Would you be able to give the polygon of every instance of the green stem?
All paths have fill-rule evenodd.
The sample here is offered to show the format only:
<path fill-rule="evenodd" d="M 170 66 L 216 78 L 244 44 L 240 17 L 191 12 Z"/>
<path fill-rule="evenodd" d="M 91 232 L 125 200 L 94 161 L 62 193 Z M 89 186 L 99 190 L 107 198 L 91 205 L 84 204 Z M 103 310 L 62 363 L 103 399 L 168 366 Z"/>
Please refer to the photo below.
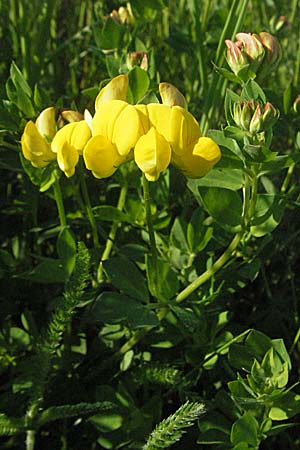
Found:
<path fill-rule="evenodd" d="M 148 229 L 150 246 L 152 259 L 153 277 L 153 287 L 155 291 L 154 294 L 157 298 L 158 275 L 158 271 L 157 252 L 155 237 L 152 218 L 151 209 L 150 195 L 149 186 L 149 182 L 146 178 L 144 174 L 142 176 L 142 181 L 144 200 L 146 216 L 146 220 Z"/>
<path fill-rule="evenodd" d="M 36 431 L 34 430 L 27 430 L 26 435 L 26 450 L 34 450 L 35 444 L 35 437 Z"/>
<path fill-rule="evenodd" d="M 112 225 L 106 244 L 105 248 L 100 261 L 98 269 L 97 276 L 98 283 L 101 283 L 103 280 L 103 261 L 107 260 L 109 258 L 115 239 L 118 227 L 120 222 L 119 220 L 115 220 Z M 128 187 L 127 185 L 123 185 L 120 191 L 117 207 L 118 210 L 122 211 L 125 205 L 126 198 Z"/>
<path fill-rule="evenodd" d="M 291 347 L 289 351 L 289 354 L 292 354 L 299 340 L 300 336 L 300 327 L 299 327 L 294 339 Z"/>
<path fill-rule="evenodd" d="M 56 202 L 58 212 L 59 216 L 60 222 L 61 227 L 65 227 L 67 224 L 64 206 L 63 201 L 62 194 L 59 182 L 59 180 L 56 180 L 54 184 L 53 183 L 54 194 Z"/>
<path fill-rule="evenodd" d="M 80 180 L 81 190 L 83 197 L 84 202 L 86 209 L 87 214 L 91 227 L 93 239 L 93 241 L 95 249 L 99 249 L 99 247 L 100 247 L 98 234 L 96 221 L 93 212 L 87 187 L 82 163 L 82 159 L 80 157 L 79 165 L 79 169 L 78 171 Z"/>
<path fill-rule="evenodd" d="M 198 288 L 206 282 L 218 271 L 230 260 L 238 246 L 244 233 L 242 230 L 241 232 L 236 234 L 231 242 L 227 248 L 224 252 L 210 268 L 203 273 L 197 278 L 188 286 L 179 293 L 176 298 L 176 302 L 180 303 L 186 299 L 190 295 Z"/>
<path fill-rule="evenodd" d="M 289 167 L 284 180 L 281 187 L 280 192 L 284 194 L 285 193 L 287 189 L 292 176 L 293 172 L 295 168 L 295 163 L 294 163 Z"/>

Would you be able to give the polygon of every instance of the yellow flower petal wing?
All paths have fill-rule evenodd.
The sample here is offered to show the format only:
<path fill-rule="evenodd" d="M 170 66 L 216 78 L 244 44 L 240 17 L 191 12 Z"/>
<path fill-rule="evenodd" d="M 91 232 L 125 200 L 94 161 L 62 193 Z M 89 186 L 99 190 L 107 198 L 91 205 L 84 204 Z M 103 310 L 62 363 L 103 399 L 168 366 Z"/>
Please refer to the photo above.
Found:
<path fill-rule="evenodd" d="M 105 136 L 108 140 L 112 141 L 113 132 L 115 123 L 117 119 L 121 113 L 129 104 L 125 102 L 120 100 L 113 100 L 102 104 L 100 108 L 96 112 L 92 121 L 92 136 L 100 135 Z"/>
<path fill-rule="evenodd" d="M 170 132 L 171 114 L 172 108 L 166 105 L 156 103 L 148 104 L 147 107 L 149 117 L 150 125 L 156 128 L 157 132 L 163 135 L 168 142 L 170 141 Z"/>
<path fill-rule="evenodd" d="M 119 165 L 123 163 L 126 159 L 126 157 L 120 155 L 117 150 L 116 146 L 109 141 L 105 136 L 98 135 L 91 138 L 88 142 L 84 149 L 83 154 L 84 161 L 87 169 L 92 171 L 94 176 L 98 178 L 105 178 L 111 176 L 115 172 Z"/>
<path fill-rule="evenodd" d="M 90 138 L 91 136 L 91 132 L 89 127 L 85 120 L 81 120 L 83 121 L 76 122 L 72 133 L 71 136 L 70 142 L 73 147 L 77 150 L 80 155 L 82 155 L 83 149 Z"/>
<path fill-rule="evenodd" d="M 72 134 L 76 126 L 76 122 L 72 122 L 62 127 L 56 134 L 51 144 L 52 151 L 56 153 L 62 148 L 65 143 L 66 142 L 70 142 Z"/>
<path fill-rule="evenodd" d="M 117 146 L 118 152 L 122 155 L 128 155 L 130 151 L 135 145 L 139 138 L 144 134 L 144 130 L 141 122 L 139 114 L 135 107 L 131 105 L 127 105 L 122 111 L 116 120 L 114 125 L 113 132 L 112 142 Z"/>
<path fill-rule="evenodd" d="M 200 136 L 200 129 L 198 124 L 196 120 L 193 115 L 183 108 L 179 106 L 173 106 L 171 112 L 170 135 L 170 143 L 174 152 L 178 155 L 183 154 L 190 145 L 196 141 L 197 141 Z"/>
<path fill-rule="evenodd" d="M 68 178 L 69 177 L 73 176 L 75 172 L 75 168 L 77 164 L 79 159 L 79 155 L 78 152 L 75 147 L 72 146 L 69 142 L 65 141 L 63 145 L 58 149 L 57 156 L 57 161 L 60 168 L 65 174 Z"/>

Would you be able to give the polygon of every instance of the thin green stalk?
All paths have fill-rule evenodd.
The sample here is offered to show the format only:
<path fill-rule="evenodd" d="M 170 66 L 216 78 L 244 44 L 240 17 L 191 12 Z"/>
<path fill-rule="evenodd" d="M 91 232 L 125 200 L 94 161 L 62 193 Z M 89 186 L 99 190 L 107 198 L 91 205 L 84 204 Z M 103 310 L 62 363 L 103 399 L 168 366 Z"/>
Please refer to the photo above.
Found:
<path fill-rule="evenodd" d="M 64 206 L 63 201 L 62 194 L 59 182 L 57 179 L 53 185 L 54 194 L 56 202 L 58 212 L 59 216 L 60 222 L 61 227 L 65 227 L 67 224 Z"/>
<path fill-rule="evenodd" d="M 153 283 L 155 291 L 155 295 L 157 296 L 158 274 L 157 250 L 153 225 L 152 219 L 150 198 L 149 183 L 144 174 L 142 176 L 142 181 L 144 200 L 146 216 L 146 220 L 148 229 L 150 246 L 152 259 L 153 277 Z"/>
<path fill-rule="evenodd" d="M 300 337 L 300 327 L 299 327 L 292 344 L 290 350 L 289 349 L 289 354 L 292 354 L 295 348 L 299 341 Z"/>
<path fill-rule="evenodd" d="M 96 221 L 93 212 L 87 187 L 83 168 L 82 159 L 80 158 L 78 170 L 80 181 L 81 190 L 87 214 L 91 227 L 93 239 L 93 242 L 95 249 L 99 249 L 99 247 L 100 247 L 98 234 Z"/>
<path fill-rule="evenodd" d="M 227 248 L 224 252 L 210 268 L 203 273 L 178 294 L 176 298 L 176 302 L 180 303 L 186 299 L 190 295 L 198 288 L 206 282 L 227 263 L 231 258 L 234 254 L 240 242 L 242 237 L 243 237 L 244 231 L 243 231 L 236 234 L 231 242 Z"/>
<path fill-rule="evenodd" d="M 298 46 L 296 60 L 295 68 L 294 73 L 293 82 L 293 86 L 297 88 L 300 76 L 300 29 L 299 31 L 298 42 Z"/>
<path fill-rule="evenodd" d="M 292 0 L 291 14 L 289 20 L 289 21 L 293 26 L 294 21 L 296 17 L 298 2 L 300 0 Z M 298 27 L 298 24 L 297 25 Z"/>
<path fill-rule="evenodd" d="M 289 167 L 284 180 L 281 187 L 280 192 L 284 194 L 286 191 L 290 182 L 291 178 L 295 168 L 295 163 L 294 163 Z"/>
<path fill-rule="evenodd" d="M 191 1 L 191 11 L 194 24 L 195 28 L 196 46 L 196 52 L 198 61 L 199 75 L 202 93 L 207 91 L 207 86 L 208 82 L 207 77 L 207 66 L 205 58 L 205 54 L 203 44 L 204 39 L 204 35 L 201 22 L 199 19 L 200 14 L 199 7 L 199 2 L 196 0 Z"/>
<path fill-rule="evenodd" d="M 26 450 L 34 450 L 35 444 L 35 437 L 36 431 L 34 430 L 27 430 L 26 435 Z"/>
<path fill-rule="evenodd" d="M 103 253 L 98 267 L 97 276 L 98 283 L 101 283 L 103 280 L 103 261 L 107 260 L 109 258 L 115 239 L 118 227 L 120 222 L 119 220 L 115 220 L 112 225 L 106 244 L 105 248 Z M 127 185 L 123 185 L 120 191 L 117 207 L 118 210 L 122 211 L 125 205 L 126 198 L 128 187 Z"/>

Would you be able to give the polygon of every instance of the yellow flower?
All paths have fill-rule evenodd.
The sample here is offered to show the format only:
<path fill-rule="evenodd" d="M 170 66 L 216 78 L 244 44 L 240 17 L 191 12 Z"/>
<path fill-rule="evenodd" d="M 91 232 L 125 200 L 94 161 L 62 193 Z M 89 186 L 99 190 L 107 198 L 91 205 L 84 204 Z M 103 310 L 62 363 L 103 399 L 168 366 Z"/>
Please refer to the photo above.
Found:
<path fill-rule="evenodd" d="M 136 163 L 145 176 L 149 181 L 156 181 L 158 178 L 161 172 L 167 168 L 171 159 L 171 149 L 169 144 L 163 136 L 157 132 L 155 128 L 151 127 L 149 131 L 138 140 L 134 150 L 134 157 Z"/>
<path fill-rule="evenodd" d="M 126 101 L 127 97 L 128 89 L 128 77 L 125 73 L 112 79 L 105 87 L 101 89 L 95 100 L 95 110 L 97 111 L 102 108 L 102 104 L 108 101 L 115 100 L 121 100 Z"/>
<path fill-rule="evenodd" d="M 68 177 L 74 176 L 75 168 L 79 159 L 79 155 L 82 155 L 84 147 L 91 136 L 91 132 L 86 122 L 83 119 L 82 121 L 69 123 L 60 129 L 56 134 L 52 142 L 51 147 L 53 152 L 57 153 L 57 161 L 60 168 L 66 175 Z"/>
<path fill-rule="evenodd" d="M 127 157 L 120 155 L 115 145 L 104 136 L 100 135 L 92 137 L 88 142 L 84 149 L 83 154 L 84 161 L 87 169 L 92 171 L 93 175 L 97 178 L 105 178 L 111 176 L 117 169 L 119 165 L 126 161 Z"/>
<path fill-rule="evenodd" d="M 198 140 L 187 148 L 185 153 L 184 153 L 179 156 L 174 153 L 172 155 L 172 164 L 181 170 L 187 177 L 194 178 L 198 178 L 203 176 L 207 174 L 212 168 L 221 158 L 221 154 L 219 146 L 210 138 L 206 137 L 200 137 Z"/>
<path fill-rule="evenodd" d="M 56 133 L 55 112 L 54 107 L 50 107 L 42 111 L 42 112 L 38 117 L 35 124 L 30 120 L 26 125 L 21 140 L 22 151 L 25 158 L 30 161 L 33 166 L 38 168 L 42 168 L 48 165 L 51 161 L 56 159 L 56 155 L 51 150 L 50 142 Z"/>

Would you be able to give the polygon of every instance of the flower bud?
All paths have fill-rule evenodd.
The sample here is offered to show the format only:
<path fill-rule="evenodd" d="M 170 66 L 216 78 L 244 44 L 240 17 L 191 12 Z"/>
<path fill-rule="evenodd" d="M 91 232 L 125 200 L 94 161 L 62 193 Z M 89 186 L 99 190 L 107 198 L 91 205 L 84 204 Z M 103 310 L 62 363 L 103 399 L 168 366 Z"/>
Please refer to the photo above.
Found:
<path fill-rule="evenodd" d="M 251 135 L 254 135 L 262 131 L 262 128 L 263 118 L 261 106 L 258 103 L 250 122 L 249 127 L 249 131 Z"/>
<path fill-rule="evenodd" d="M 233 112 L 232 116 L 234 121 L 239 128 L 244 131 L 249 131 L 250 125 L 251 122 L 254 114 L 258 106 L 259 106 L 257 102 L 251 100 L 247 102 L 246 101 L 242 101 L 238 103 L 233 104 Z M 256 117 L 255 122 L 257 119 Z"/>
<path fill-rule="evenodd" d="M 259 35 L 260 40 L 265 50 L 265 55 L 259 71 L 259 78 L 262 79 L 276 68 L 281 58 L 282 53 L 280 45 L 277 38 L 266 32 L 260 32 Z"/>
<path fill-rule="evenodd" d="M 293 109 L 295 113 L 300 113 L 300 95 L 298 95 L 295 100 L 293 104 Z"/>
<path fill-rule="evenodd" d="M 263 116 L 262 117 L 263 129 L 266 130 L 272 127 L 278 119 L 279 117 L 279 110 L 274 107 L 270 102 L 267 102 L 264 106 Z"/>
<path fill-rule="evenodd" d="M 136 66 L 138 66 L 144 70 L 148 71 L 148 57 L 146 52 L 140 51 L 135 51 L 137 52 L 132 52 L 127 55 L 126 63 L 129 69 L 131 69 Z"/>
<path fill-rule="evenodd" d="M 247 33 L 238 33 L 236 36 L 236 43 L 229 40 L 225 40 L 225 43 L 228 49 L 226 59 L 232 71 L 239 77 L 245 81 L 254 78 L 253 74 L 256 74 L 264 56 L 265 51 L 258 35 Z"/>

